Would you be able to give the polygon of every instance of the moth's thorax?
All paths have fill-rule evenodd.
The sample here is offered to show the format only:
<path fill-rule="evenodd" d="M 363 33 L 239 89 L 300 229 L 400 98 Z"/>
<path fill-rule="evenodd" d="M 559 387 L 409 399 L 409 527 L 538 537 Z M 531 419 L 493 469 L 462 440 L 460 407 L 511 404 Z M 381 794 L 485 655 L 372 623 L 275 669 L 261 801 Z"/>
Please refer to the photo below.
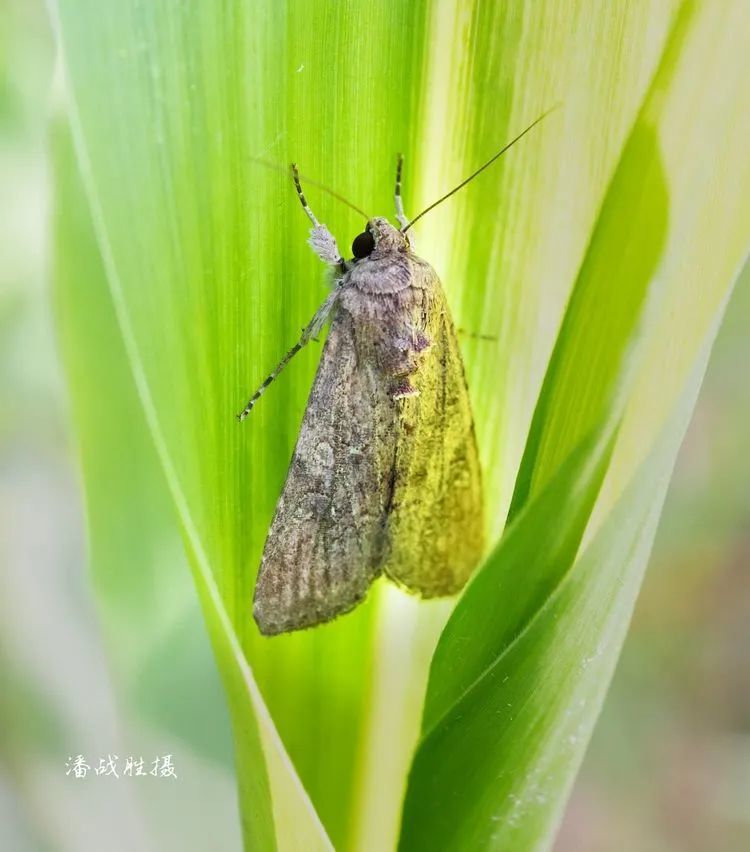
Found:
<path fill-rule="evenodd" d="M 352 287 L 366 294 L 382 294 L 395 293 L 413 287 L 423 289 L 431 286 L 432 282 L 437 282 L 437 275 L 428 263 L 411 252 L 407 238 L 384 217 L 375 217 L 368 222 L 368 228 L 375 237 L 375 247 L 367 257 L 356 260 L 345 275 L 341 283 L 344 288 Z"/>

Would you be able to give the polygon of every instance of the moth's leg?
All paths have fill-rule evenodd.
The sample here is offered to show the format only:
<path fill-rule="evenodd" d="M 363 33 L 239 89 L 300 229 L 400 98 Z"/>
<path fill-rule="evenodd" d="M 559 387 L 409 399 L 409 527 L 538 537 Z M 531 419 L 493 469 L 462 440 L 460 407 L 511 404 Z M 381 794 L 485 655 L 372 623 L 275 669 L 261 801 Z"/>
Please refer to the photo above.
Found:
<path fill-rule="evenodd" d="M 495 342 L 499 341 L 497 336 L 481 334 L 480 333 L 472 332 L 462 328 L 456 328 L 456 334 L 463 335 L 472 339 L 484 341 Z"/>
<path fill-rule="evenodd" d="M 322 261 L 338 267 L 342 273 L 346 271 L 346 264 L 337 246 L 335 238 L 326 226 L 319 223 L 308 203 L 302 189 L 297 164 L 291 163 L 291 169 L 296 191 L 303 209 L 313 225 L 307 242 Z"/>
<path fill-rule="evenodd" d="M 401 184 L 403 161 L 403 155 L 399 153 L 397 157 L 395 188 L 394 196 L 396 213 L 396 218 L 401 228 L 407 227 L 408 220 L 405 214 L 401 192 Z"/>
<path fill-rule="evenodd" d="M 258 400 L 272 382 L 282 371 L 292 358 L 313 338 L 318 334 L 324 325 L 339 295 L 339 290 L 332 292 L 318 309 L 308 325 L 303 329 L 299 341 L 290 349 L 249 400 L 244 409 L 236 416 L 240 422 L 246 418 Z"/>

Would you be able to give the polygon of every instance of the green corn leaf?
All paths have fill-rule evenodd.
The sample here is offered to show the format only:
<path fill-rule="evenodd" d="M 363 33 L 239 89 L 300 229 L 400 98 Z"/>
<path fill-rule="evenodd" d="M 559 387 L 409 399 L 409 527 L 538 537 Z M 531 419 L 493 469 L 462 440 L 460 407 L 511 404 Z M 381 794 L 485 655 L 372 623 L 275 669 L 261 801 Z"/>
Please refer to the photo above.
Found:
<path fill-rule="evenodd" d="M 750 243 L 747 195 L 750 172 L 745 164 L 730 172 L 723 157 L 742 157 L 739 144 L 728 142 L 730 128 L 746 121 L 740 80 L 746 59 L 741 40 L 750 32 L 748 13 L 686 2 L 677 17 L 659 67 L 605 197 L 560 332 L 535 413 L 512 504 L 512 522 L 503 541 L 462 598 L 440 639 L 430 674 L 421 739 L 412 768 L 403 819 L 402 844 L 405 849 L 434 848 L 438 842 L 453 848 L 535 849 L 549 846 L 568 790 L 583 753 L 617 659 L 648 555 L 674 459 L 694 402 L 728 293 Z M 619 424 L 612 457 L 587 437 L 604 417 Z M 720 86 L 727 95 L 720 108 L 708 100 L 696 111 L 695 89 L 698 79 L 708 93 Z M 606 469 L 607 475 L 596 505 L 592 502 Z M 576 547 L 586 529 L 585 543 L 576 560 Z"/>
<path fill-rule="evenodd" d="M 416 138 L 414 96 L 419 87 L 425 4 L 369 6 L 366 27 L 355 3 L 332 9 L 316 3 L 233 6 L 205 2 L 148 6 L 135 2 L 108 4 L 63 0 L 57 6 L 57 27 L 70 94 L 72 126 L 117 316 L 147 422 L 170 487 L 229 696 L 236 740 L 253 726 L 241 713 L 250 671 L 238 671 L 237 641 L 242 645 L 296 768 L 337 845 L 345 844 L 358 787 L 359 733 L 366 715 L 372 607 L 365 607 L 342 622 L 299 636 L 261 640 L 252 622 L 250 601 L 263 541 L 285 472 L 318 352 L 315 343 L 302 353 L 245 424 L 238 425 L 233 416 L 298 335 L 326 292 L 319 265 L 305 245 L 307 224 L 283 173 L 284 164 L 297 159 L 304 172 L 338 189 L 368 210 L 390 210 L 395 154 L 402 149 L 412 163 Z M 296 776 L 282 763 L 268 766 L 277 831 L 310 830 L 304 804 L 288 809 L 274 789 L 276 782 L 296 788 Z M 363 227 L 359 216 L 311 188 L 308 194 L 319 217 L 347 241 Z M 236 756 L 246 823 L 263 802 L 248 781 L 265 776 L 255 745 L 246 743 L 248 755 Z M 280 174 L 257 162 L 259 158 L 282 166 Z"/>
<path fill-rule="evenodd" d="M 194 634 L 203 630 L 193 617 L 193 597 L 185 598 L 186 565 L 168 541 L 176 532 L 175 519 L 167 488 L 145 425 L 127 363 L 67 134 L 59 127 L 54 138 L 58 179 L 57 208 L 56 307 L 81 449 L 87 499 L 93 575 L 109 642 L 125 686 L 120 698 L 137 718 L 145 718 L 162 730 L 188 739 L 195 750 L 226 761 L 226 729 L 229 721 L 223 708 L 217 706 L 211 666 Z M 195 578 L 234 720 L 237 777 L 246 845 L 251 848 L 309 847 L 330 848 L 276 736 L 212 583 L 193 556 Z M 176 828 L 171 808 L 164 817 L 151 817 L 151 830 L 170 844 L 185 830 L 184 843 L 234 843 L 233 826 L 214 825 L 204 815 L 195 827 L 188 816 Z M 227 808 L 230 785 L 211 792 L 210 767 L 193 763 L 191 770 L 204 773 L 199 795 L 206 806 L 213 801 L 212 818 L 237 816 Z M 175 760 L 180 772 L 190 772 L 181 753 Z M 118 390 L 111 398 L 99 392 L 110 383 Z M 191 806 L 188 792 L 180 804 L 189 814 Z M 154 792 L 143 805 L 154 812 Z M 144 734 L 134 723 L 141 745 Z"/>
<path fill-rule="evenodd" d="M 67 373 L 73 419 L 80 446 L 89 539 L 89 562 L 116 690 L 125 746 L 143 751 L 151 740 L 157 752 L 171 749 L 182 784 L 175 792 L 162 785 L 155 789 L 136 788 L 135 793 L 146 793 L 141 807 L 148 811 L 150 828 L 160 843 L 211 842 L 211 837 L 224 845 L 236 845 L 239 835 L 232 765 L 232 745 L 225 701 L 181 547 L 173 506 L 146 426 L 129 371 L 66 124 L 58 120 L 52 130 L 52 150 L 55 169 L 54 262 L 54 303 L 61 352 Z M 193 815 L 191 775 L 201 775 L 201 797 L 211 814 Z M 175 807 L 186 812 L 178 826 L 173 817 Z"/>
<path fill-rule="evenodd" d="M 272 641 L 259 637 L 249 613 L 255 574 L 319 354 L 315 342 L 299 354 L 241 427 L 233 416 L 293 342 L 327 292 L 317 263 L 304 244 L 308 227 L 283 170 L 290 160 L 373 215 L 391 213 L 394 155 L 404 151 L 407 214 L 413 214 L 457 183 L 546 108 L 562 106 L 475 183 L 419 223 L 414 243 L 442 276 L 458 326 L 497 340 L 465 339 L 464 348 L 485 474 L 490 532 L 499 536 L 521 462 L 511 530 L 479 579 L 519 589 L 506 611 L 494 584 L 484 607 L 462 601 L 434 659 L 424 730 L 441 728 L 468 685 L 461 679 L 504 652 L 518 670 L 515 693 L 595 652 L 597 636 L 611 636 L 596 681 L 580 680 L 588 708 L 579 734 L 557 723 L 563 703 L 549 704 L 549 748 L 539 752 L 537 703 L 517 718 L 518 748 L 499 752 L 487 708 L 502 697 L 491 692 L 467 738 L 506 777 L 531 777 L 567 735 L 578 738 L 546 789 L 540 811 L 518 808 L 498 848 L 530 848 L 548 838 L 603 695 L 644 561 L 660 496 L 643 491 L 649 470 L 666 477 L 680 422 L 675 412 L 701 374 L 697 364 L 747 243 L 747 178 L 741 132 L 725 133 L 732 121 L 743 128 L 738 47 L 748 30 L 739 2 L 711 10 L 707 4 L 621 0 L 612 3 L 419 0 L 399 4 L 346 2 L 158 3 L 58 0 L 54 8 L 76 146 L 128 364 L 188 553 L 232 715 L 245 843 L 252 848 L 338 848 L 391 848 L 396 841 L 406 771 L 416 737 L 427 662 L 451 603 L 419 605 L 396 591 L 375 589 L 366 605 L 332 625 Z M 487 782 L 479 807 L 449 798 L 451 777 L 430 788 L 425 767 L 447 756 L 431 734 L 418 749 L 404 814 L 403 843 L 441 848 L 448 835 L 466 849 L 487 833 L 503 790 Z M 560 619 L 598 612 L 560 659 L 548 655 L 552 634 L 535 614 L 568 577 Z M 358 215 L 310 185 L 307 198 L 344 249 L 363 224 Z M 68 345 L 78 387 L 100 382 L 93 342 L 71 338 Z M 601 589 L 591 580 L 610 542 L 614 561 L 601 582 L 626 573 L 628 593 Z M 687 8 L 671 54 L 664 47 L 680 8 Z M 97 453 L 90 431 L 80 436 L 83 462 Z M 98 389 L 103 411 L 118 397 L 116 385 Z M 117 629 L 128 635 L 126 588 Z M 543 535 L 551 551 L 522 556 Z M 450 830 L 440 836 L 434 795 Z M 531 567 L 527 579 L 509 572 L 520 561 Z M 454 649 L 475 621 L 470 648 Z M 113 471 L 127 484 L 128 462 Z M 627 542 L 640 541 L 631 565 Z M 506 641 L 520 629 L 527 644 Z M 113 523 L 102 506 L 101 531 Z M 117 600 L 113 584 L 99 598 Z M 562 503 L 575 483 L 577 500 Z M 457 733 L 453 760 L 464 746 Z"/>

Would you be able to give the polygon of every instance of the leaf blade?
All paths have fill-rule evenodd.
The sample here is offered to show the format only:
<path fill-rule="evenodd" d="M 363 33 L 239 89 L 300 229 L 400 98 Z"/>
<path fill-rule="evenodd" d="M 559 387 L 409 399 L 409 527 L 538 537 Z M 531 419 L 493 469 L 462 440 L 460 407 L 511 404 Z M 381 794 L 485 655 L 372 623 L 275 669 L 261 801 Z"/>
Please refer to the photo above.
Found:
<path fill-rule="evenodd" d="M 745 255 L 750 234 L 725 217 L 722 227 L 731 229 L 729 257 L 716 264 L 709 277 L 711 298 L 698 302 L 683 324 L 691 332 L 680 338 L 679 371 L 653 371 L 652 359 L 675 324 L 674 295 L 678 280 L 663 277 L 685 267 L 678 259 L 695 252 L 696 241 L 708 253 L 708 242 L 699 243 L 699 219 L 714 224 L 721 211 L 713 192 L 697 216 L 691 208 L 673 206 L 666 237 L 650 243 L 661 248 L 645 258 L 647 292 L 618 294 L 595 310 L 581 311 L 575 292 L 569 307 L 581 339 L 587 340 L 582 320 L 595 321 L 618 306 L 618 298 L 633 299 L 631 319 L 605 341 L 618 358 L 597 376 L 598 363 L 586 363 L 594 347 L 571 348 L 571 370 L 558 372 L 560 363 L 551 363 L 541 397 L 550 407 L 541 406 L 520 482 L 519 505 L 524 505 L 500 546 L 462 598 L 440 641 L 431 673 L 425 713 L 425 736 L 418 748 L 409 782 L 401 838 L 402 848 L 428 848 L 438 840 L 458 848 L 547 848 L 608 684 L 637 591 L 675 455 L 692 407 L 734 273 Z M 580 437 L 612 405 L 626 412 L 592 522 L 576 520 L 569 510 L 579 495 L 560 492 L 559 524 L 572 523 L 589 542 L 577 560 L 540 560 L 553 579 L 519 633 L 508 606 L 508 623 L 496 589 L 524 583 L 523 559 L 508 560 L 514 537 L 564 471 Z M 738 7 L 730 14 L 686 3 L 640 119 L 658 130 L 658 145 L 650 144 L 655 157 L 665 156 L 661 182 L 671 193 L 691 185 L 686 163 L 669 144 L 676 115 L 683 119 L 681 140 L 688 148 L 709 147 L 712 140 L 696 117 L 691 81 L 710 67 L 715 81 L 735 78 L 740 62 L 738 31 L 750 25 L 747 16 Z M 643 385 L 662 386 L 661 418 L 637 422 L 637 403 L 643 404 Z M 730 124 L 743 114 L 739 88 L 721 111 L 721 121 Z M 594 378 L 595 404 L 579 404 L 591 371 Z M 549 526 L 539 526 L 538 548 L 556 539 Z M 631 182 L 640 146 L 628 145 L 622 159 L 631 159 Z M 583 698 L 573 730 L 569 723 L 570 700 Z M 616 173 L 611 186 L 625 199 L 623 176 Z M 620 209 L 623 233 L 628 226 L 626 211 L 635 206 L 625 200 Z M 609 255 L 618 258 L 616 232 L 610 228 Z M 548 454 L 538 452 L 540 431 L 550 443 Z M 619 488 L 605 488 L 619 466 Z M 494 671 L 499 660 L 507 677 L 507 687 Z M 633 363 L 627 349 L 638 340 L 638 357 Z M 645 306 L 647 323 L 639 334 L 637 321 Z M 642 443 L 633 454 L 632 437 L 638 429 Z M 552 404 L 558 382 L 567 388 Z M 534 566 L 534 552 L 530 544 L 525 559 Z M 556 349 L 556 359 L 564 358 L 564 344 Z M 631 468 L 624 466 L 621 455 L 629 454 Z M 655 191 L 651 200 L 658 205 L 662 191 Z M 474 621 L 480 635 L 468 637 Z M 443 802 L 438 814 L 428 803 Z M 597 668 L 595 678 L 585 673 L 587 667 Z M 747 168 L 740 171 L 744 191 Z M 492 624 L 493 609 L 501 624 Z"/>

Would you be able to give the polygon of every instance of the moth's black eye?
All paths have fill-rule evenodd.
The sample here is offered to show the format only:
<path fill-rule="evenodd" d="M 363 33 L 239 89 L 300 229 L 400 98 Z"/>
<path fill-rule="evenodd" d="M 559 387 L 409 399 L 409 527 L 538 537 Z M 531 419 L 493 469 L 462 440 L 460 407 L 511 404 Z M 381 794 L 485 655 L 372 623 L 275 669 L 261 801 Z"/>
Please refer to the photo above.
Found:
<path fill-rule="evenodd" d="M 375 246 L 375 242 L 373 234 L 369 231 L 365 231 L 354 238 L 352 245 L 352 253 L 354 258 L 361 259 L 367 257 L 373 250 Z"/>

